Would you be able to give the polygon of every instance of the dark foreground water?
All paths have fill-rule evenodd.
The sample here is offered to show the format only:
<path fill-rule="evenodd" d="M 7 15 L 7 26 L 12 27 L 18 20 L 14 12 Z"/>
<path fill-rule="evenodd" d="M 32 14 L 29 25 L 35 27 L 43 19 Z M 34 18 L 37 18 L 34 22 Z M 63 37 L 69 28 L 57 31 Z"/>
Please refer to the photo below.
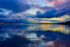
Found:
<path fill-rule="evenodd" d="M 0 47 L 70 47 L 70 29 L 69 25 L 65 25 L 51 24 L 0 24 Z"/>

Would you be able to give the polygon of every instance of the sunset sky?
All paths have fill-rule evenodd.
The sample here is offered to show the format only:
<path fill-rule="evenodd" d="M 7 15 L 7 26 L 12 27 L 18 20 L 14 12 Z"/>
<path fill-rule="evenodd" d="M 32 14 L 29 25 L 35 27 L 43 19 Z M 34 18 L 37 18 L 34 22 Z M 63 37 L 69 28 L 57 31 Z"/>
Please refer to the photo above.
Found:
<path fill-rule="evenodd" d="M 54 23 L 61 22 L 70 21 L 69 18 L 70 20 L 70 7 L 69 3 L 70 5 L 70 0 L 0 0 L 0 18 L 3 19 L 8 19 L 9 20 L 14 18 L 15 19 L 22 19 L 22 21 L 26 21 L 31 23 L 35 22 L 33 23 L 52 23 L 56 22 Z M 43 19 L 44 19 L 44 20 L 43 21 Z"/>

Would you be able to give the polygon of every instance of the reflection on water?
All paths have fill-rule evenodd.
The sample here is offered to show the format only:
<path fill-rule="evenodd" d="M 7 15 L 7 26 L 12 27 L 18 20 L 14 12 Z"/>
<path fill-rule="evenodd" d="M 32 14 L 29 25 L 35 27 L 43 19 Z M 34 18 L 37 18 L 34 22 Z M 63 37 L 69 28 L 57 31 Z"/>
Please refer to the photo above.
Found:
<path fill-rule="evenodd" d="M 70 29 L 69 25 L 65 25 L 51 24 L 0 24 L 0 47 L 70 47 L 70 40 L 69 42 L 70 38 Z"/>

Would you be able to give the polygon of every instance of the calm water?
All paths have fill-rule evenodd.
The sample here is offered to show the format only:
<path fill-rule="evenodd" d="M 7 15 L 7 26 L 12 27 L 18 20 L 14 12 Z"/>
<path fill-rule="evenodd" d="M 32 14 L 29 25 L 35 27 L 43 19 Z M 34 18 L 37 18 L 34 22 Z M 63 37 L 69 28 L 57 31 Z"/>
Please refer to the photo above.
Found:
<path fill-rule="evenodd" d="M 0 24 L 0 47 L 70 47 L 70 29 L 69 25 L 65 25 L 51 24 Z"/>

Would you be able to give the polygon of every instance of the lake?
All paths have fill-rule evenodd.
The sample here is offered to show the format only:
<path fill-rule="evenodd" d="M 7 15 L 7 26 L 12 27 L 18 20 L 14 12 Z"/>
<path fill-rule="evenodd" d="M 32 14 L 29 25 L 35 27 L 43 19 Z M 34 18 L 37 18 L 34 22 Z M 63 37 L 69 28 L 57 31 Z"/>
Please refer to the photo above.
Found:
<path fill-rule="evenodd" d="M 70 26 L 68 25 L 54 24 L 0 24 L 0 47 L 70 47 Z"/>

